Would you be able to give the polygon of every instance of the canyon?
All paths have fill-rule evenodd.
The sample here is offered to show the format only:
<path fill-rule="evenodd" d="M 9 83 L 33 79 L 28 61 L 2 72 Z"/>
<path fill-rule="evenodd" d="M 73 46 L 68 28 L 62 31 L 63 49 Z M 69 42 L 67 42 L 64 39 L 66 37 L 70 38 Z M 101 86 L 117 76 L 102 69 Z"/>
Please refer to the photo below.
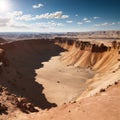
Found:
<path fill-rule="evenodd" d="M 66 37 L 56 37 L 52 39 L 38 39 L 20 40 L 7 42 L 0 44 L 0 88 L 0 114 L 1 114 L 0 118 L 3 120 L 27 120 L 34 119 L 59 120 L 63 119 L 70 120 L 78 120 L 80 119 L 91 120 L 95 119 L 102 120 L 106 117 L 110 120 L 115 120 L 120 118 L 119 114 L 120 98 L 119 94 L 120 92 L 119 88 L 120 86 L 119 82 L 120 80 L 120 42 L 119 38 L 111 40 L 104 38 L 107 40 L 94 40 L 82 38 L 79 40 L 74 38 Z"/>

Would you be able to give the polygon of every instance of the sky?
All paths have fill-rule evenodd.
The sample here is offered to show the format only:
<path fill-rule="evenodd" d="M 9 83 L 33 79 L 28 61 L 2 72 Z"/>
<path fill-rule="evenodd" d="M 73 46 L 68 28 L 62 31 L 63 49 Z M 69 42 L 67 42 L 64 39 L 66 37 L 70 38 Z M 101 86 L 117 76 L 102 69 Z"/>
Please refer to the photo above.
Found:
<path fill-rule="evenodd" d="M 80 32 L 87 31 L 116 30 L 120 30 L 120 0 L 0 0 L 0 32 Z"/>

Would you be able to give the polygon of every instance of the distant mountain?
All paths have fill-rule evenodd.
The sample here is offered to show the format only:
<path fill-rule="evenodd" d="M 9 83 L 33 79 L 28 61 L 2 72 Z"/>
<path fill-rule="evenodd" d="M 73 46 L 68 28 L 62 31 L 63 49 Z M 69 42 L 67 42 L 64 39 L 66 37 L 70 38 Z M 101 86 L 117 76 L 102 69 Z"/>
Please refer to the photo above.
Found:
<path fill-rule="evenodd" d="M 115 39 L 120 38 L 120 31 L 94 31 L 90 32 L 68 32 L 67 35 L 70 36 L 79 36 L 81 38 L 111 38 Z"/>

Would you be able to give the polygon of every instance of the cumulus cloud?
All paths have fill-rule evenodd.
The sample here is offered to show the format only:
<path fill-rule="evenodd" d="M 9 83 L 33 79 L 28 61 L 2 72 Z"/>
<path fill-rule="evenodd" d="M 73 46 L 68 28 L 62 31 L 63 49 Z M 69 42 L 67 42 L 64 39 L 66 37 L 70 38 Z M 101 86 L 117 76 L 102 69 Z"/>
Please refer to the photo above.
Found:
<path fill-rule="evenodd" d="M 77 22 L 78 25 L 82 25 L 84 23 L 80 22 Z"/>
<path fill-rule="evenodd" d="M 64 19 L 69 18 L 69 15 L 63 15 L 62 14 L 61 19 Z"/>
<path fill-rule="evenodd" d="M 5 27 L 9 26 L 13 21 L 14 21 L 15 17 L 20 16 L 23 14 L 22 11 L 15 11 L 11 13 L 7 13 L 6 15 L 2 16 L 0 16 L 0 26 Z"/>
<path fill-rule="evenodd" d="M 31 6 L 35 9 L 37 9 L 44 6 L 43 4 L 38 4 Z"/>
<path fill-rule="evenodd" d="M 15 12 L 8 13 L 7 16 L 11 18 L 21 16 L 23 15 L 23 12 L 21 11 L 13 11 Z"/>
<path fill-rule="evenodd" d="M 21 17 L 23 14 L 23 12 L 21 11 L 15 11 L 11 13 L 8 13 L 3 17 L 4 16 L 0 16 L 0 26 L 3 27 L 7 27 L 20 28 L 27 28 L 27 25 L 23 23 L 17 22 L 16 21 L 17 17 Z"/>
<path fill-rule="evenodd" d="M 89 19 L 87 18 L 83 18 L 83 21 L 87 21 Z"/>
<path fill-rule="evenodd" d="M 93 18 L 93 19 L 97 19 L 101 18 L 96 16 L 94 17 Z"/>
<path fill-rule="evenodd" d="M 63 12 L 61 11 L 56 11 L 58 12 L 51 13 L 47 13 L 39 15 L 36 15 L 35 18 L 38 19 L 65 19 L 70 17 L 67 15 L 63 15 Z"/>
<path fill-rule="evenodd" d="M 7 13 L 6 15 L 2 16 L 0 16 L 0 27 L 1 27 L 7 30 L 9 29 L 10 30 L 18 30 L 16 31 L 25 30 L 25 31 L 28 30 L 26 31 L 34 30 L 36 31 L 43 30 L 42 28 L 44 28 L 44 30 L 49 31 L 51 31 L 52 28 L 52 30 L 54 29 L 61 28 L 59 27 L 64 27 L 64 24 L 60 22 L 55 22 L 53 19 L 58 19 L 64 19 L 69 17 L 68 15 L 64 15 L 62 11 L 59 11 L 51 13 L 47 13 L 39 15 L 35 15 L 27 14 L 26 15 L 21 11 L 15 11 L 11 13 Z M 50 21 L 48 22 L 38 22 L 39 19 L 44 19 L 42 18 L 47 19 L 51 19 L 53 20 Z M 27 21 L 31 21 L 31 20 L 34 22 L 24 22 Z"/>
<path fill-rule="evenodd" d="M 18 20 L 28 21 L 35 20 L 34 16 L 33 18 L 31 14 L 27 14 L 29 15 L 25 15 L 19 16 L 15 19 Z"/>
<path fill-rule="evenodd" d="M 37 15 L 25 14 L 24 15 L 22 11 L 15 11 L 11 13 L 7 13 L 7 17 L 11 19 L 13 19 L 23 21 L 30 21 L 34 20 L 35 22 L 35 20 L 44 19 L 64 19 L 69 18 L 69 15 L 64 15 L 62 11 L 57 11 L 52 13 L 48 13 Z"/>
<path fill-rule="evenodd" d="M 15 18 L 18 20 L 29 21 L 33 20 L 44 19 L 65 19 L 69 17 L 68 15 L 63 15 L 63 12 L 61 11 L 56 11 L 58 12 L 51 13 L 47 13 L 39 15 L 32 16 L 31 14 L 19 16 Z"/>
<path fill-rule="evenodd" d="M 83 18 L 83 21 L 87 23 L 90 23 L 92 21 L 87 18 Z"/>
<path fill-rule="evenodd" d="M 69 23 L 69 24 L 74 22 L 70 20 L 65 22 L 68 23 Z"/>

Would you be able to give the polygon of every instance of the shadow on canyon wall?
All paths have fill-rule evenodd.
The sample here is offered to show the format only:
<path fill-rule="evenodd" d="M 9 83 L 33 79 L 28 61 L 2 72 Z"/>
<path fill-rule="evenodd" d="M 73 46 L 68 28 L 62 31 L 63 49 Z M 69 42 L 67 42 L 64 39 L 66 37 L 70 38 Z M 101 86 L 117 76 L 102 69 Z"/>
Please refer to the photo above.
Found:
<path fill-rule="evenodd" d="M 17 41 L 5 44 L 5 45 L 0 46 L 2 48 L 6 51 L 5 53 L 7 58 L 9 61 L 9 66 L 7 67 L 3 67 L 3 69 L 0 80 L 0 84 L 8 88 L 11 92 L 20 96 L 25 97 L 36 106 L 41 107 L 39 108 L 44 109 L 49 108 L 57 106 L 55 103 L 51 103 L 46 99 L 45 94 L 42 93 L 44 89 L 44 87 L 43 85 L 36 82 L 35 79 L 36 75 L 35 70 L 43 67 L 42 61 L 43 62 L 48 62 L 51 58 L 51 57 L 59 55 L 61 52 L 66 51 L 60 47 L 56 45 L 52 42 L 48 40 L 25 40 L 23 41 Z"/>

